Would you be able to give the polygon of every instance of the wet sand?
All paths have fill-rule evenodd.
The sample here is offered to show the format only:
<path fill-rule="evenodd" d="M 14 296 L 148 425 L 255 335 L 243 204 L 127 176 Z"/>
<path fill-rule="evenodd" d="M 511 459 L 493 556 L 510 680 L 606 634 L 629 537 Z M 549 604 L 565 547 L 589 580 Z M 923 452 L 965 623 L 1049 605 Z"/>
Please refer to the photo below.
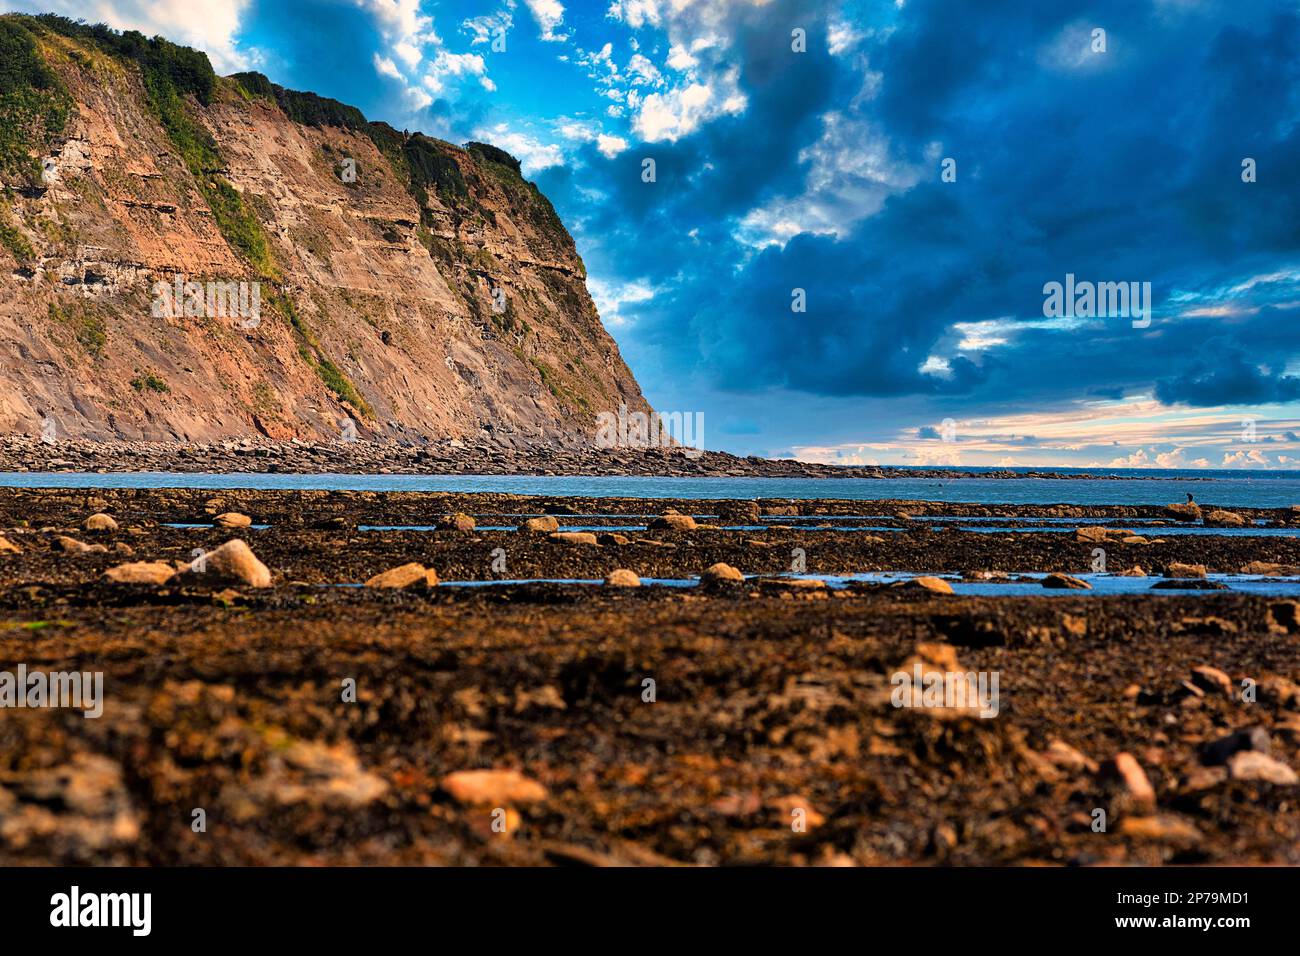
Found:
<path fill-rule="evenodd" d="M 932 532 L 924 514 L 1042 518 L 1050 509 L 912 503 L 632 501 L 361 492 L 0 491 L 0 529 L 19 552 L 0 554 L 0 669 L 103 671 L 106 703 L 98 720 L 67 709 L 0 709 L 0 863 L 127 864 L 893 864 L 1300 863 L 1300 789 L 1285 776 L 1300 767 L 1300 621 L 1291 600 L 1186 589 L 1112 598 L 1081 591 L 1030 597 L 964 597 L 864 583 L 833 591 L 764 578 L 690 588 L 531 584 L 386 590 L 349 586 L 411 561 L 435 570 L 443 581 L 602 577 L 619 567 L 653 578 L 692 578 L 719 561 L 752 576 L 788 573 L 798 549 L 811 575 L 874 571 L 1085 573 L 1102 546 L 1114 571 L 1140 564 L 1154 576 L 1176 561 L 1230 574 L 1253 561 L 1300 565 L 1295 537 L 1170 536 L 1161 543 L 1084 542 L 1066 534 Z M 233 538 L 243 538 L 274 575 L 269 589 L 188 573 L 156 585 L 106 583 L 103 572 L 126 561 L 184 562 Z M 920 669 L 999 675 L 997 716 L 949 708 L 893 706 L 890 678 Z M 359 525 L 428 525 L 457 510 L 494 525 L 550 512 L 561 525 L 623 525 L 598 544 L 562 543 L 529 531 L 357 531 Z M 1122 522 L 1166 520 L 1159 508 L 1068 508 L 1054 516 Z M 669 507 L 717 528 L 629 530 Z M 819 531 L 830 517 L 870 513 L 895 532 Z M 213 529 L 213 516 L 231 510 L 267 528 Z M 1288 528 L 1291 512 L 1235 510 L 1246 519 Z M 114 516 L 116 531 L 86 532 L 81 524 L 96 511 Z M 54 549 L 59 534 L 106 549 L 76 554 Z M 1252 737 L 1206 749 L 1231 733 L 1259 727 Z M 1133 528 L 1150 542 L 1160 540 L 1159 524 Z"/>

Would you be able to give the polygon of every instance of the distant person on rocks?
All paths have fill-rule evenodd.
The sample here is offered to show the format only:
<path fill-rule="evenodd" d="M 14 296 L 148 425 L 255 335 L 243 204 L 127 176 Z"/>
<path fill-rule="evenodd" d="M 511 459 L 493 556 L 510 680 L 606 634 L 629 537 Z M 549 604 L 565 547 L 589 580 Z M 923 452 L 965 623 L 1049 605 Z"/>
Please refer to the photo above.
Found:
<path fill-rule="evenodd" d="M 1192 493 L 1187 493 L 1187 502 L 1189 505 L 1195 503 L 1193 497 Z"/>

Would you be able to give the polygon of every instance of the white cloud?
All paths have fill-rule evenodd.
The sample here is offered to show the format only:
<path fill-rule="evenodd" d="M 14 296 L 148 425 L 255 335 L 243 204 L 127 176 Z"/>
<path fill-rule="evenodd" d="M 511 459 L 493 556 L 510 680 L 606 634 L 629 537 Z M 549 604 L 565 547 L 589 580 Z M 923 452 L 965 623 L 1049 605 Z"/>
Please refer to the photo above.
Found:
<path fill-rule="evenodd" d="M 394 56 L 405 64 L 408 70 L 414 70 L 423 58 L 422 47 L 442 43 L 434 31 L 432 18 L 421 14 L 420 0 L 355 0 L 358 6 L 370 13 L 375 19 L 384 38 Z"/>
<path fill-rule="evenodd" d="M 590 125 L 577 120 L 561 119 L 555 130 L 566 139 L 588 142 L 596 138 L 597 133 Z"/>
<path fill-rule="evenodd" d="M 605 134 L 598 125 L 562 116 L 555 126 L 555 131 L 563 138 L 572 142 L 588 143 L 595 142 L 600 153 L 608 158 L 613 158 L 628 148 L 629 144 L 624 137 Z"/>
<path fill-rule="evenodd" d="M 660 0 L 614 0 L 607 12 L 606 17 L 624 22 L 633 29 L 639 29 L 647 24 L 656 28 L 661 24 Z"/>
<path fill-rule="evenodd" d="M 374 65 L 377 72 L 384 76 L 400 81 L 404 81 L 404 78 L 391 58 L 381 57 L 378 53 L 374 53 Z"/>
<path fill-rule="evenodd" d="M 1076 71 L 1100 69 L 1109 63 L 1115 52 L 1094 52 L 1093 48 L 1094 42 L 1092 34 L 1094 29 L 1104 29 L 1090 22 L 1076 21 L 1063 28 L 1053 41 L 1038 50 L 1038 63 L 1048 70 Z M 1109 50 L 1109 36 L 1105 41 Z"/>
<path fill-rule="evenodd" d="M 1239 466 L 1266 465 L 1270 464 L 1268 458 L 1259 450 L 1246 451 L 1242 450 L 1235 452 L 1225 452 L 1223 456 L 1222 465 L 1226 467 L 1237 465 Z"/>
<path fill-rule="evenodd" d="M 607 11 L 608 18 L 622 22 L 635 31 L 647 26 L 664 32 L 667 43 L 667 56 L 660 53 L 661 43 L 644 44 L 645 53 L 637 52 L 627 64 L 625 84 L 655 89 L 638 101 L 628 100 L 633 129 L 644 142 L 674 141 L 723 116 L 742 113 L 748 108 L 748 98 L 740 86 L 736 58 L 730 55 L 730 46 L 741 33 L 738 21 L 760 15 L 766 0 L 613 0 Z"/>
<path fill-rule="evenodd" d="M 676 45 L 672 45 L 666 62 L 669 67 L 679 72 L 683 72 L 690 69 L 698 64 L 698 60 L 684 47 Z"/>
<path fill-rule="evenodd" d="M 404 96 L 407 102 L 412 109 L 417 111 L 425 108 L 432 104 L 433 100 L 432 96 L 423 90 L 413 86 L 408 86 L 404 88 Z"/>
<path fill-rule="evenodd" d="M 461 31 L 472 35 L 471 45 L 490 44 L 498 34 L 507 35 L 514 25 L 512 11 L 515 7 L 514 0 L 507 0 L 506 8 L 494 14 L 477 16 L 463 20 L 461 24 Z"/>
<path fill-rule="evenodd" d="M 802 232 L 843 237 L 861 220 L 876 213 L 891 194 L 913 187 L 923 174 L 919 166 L 900 162 L 891 155 L 888 140 L 872 124 L 832 112 L 822 115 L 823 130 L 819 140 L 800 151 L 799 160 L 808 167 L 802 195 L 778 197 L 746 215 L 742 221 L 742 236 L 756 247 L 783 242 Z"/>
<path fill-rule="evenodd" d="M 850 22 L 842 20 L 836 20 L 831 22 L 828 35 L 828 50 L 833 55 L 840 55 L 850 50 L 864 38 L 865 34 L 856 31 Z"/>
<path fill-rule="evenodd" d="M 632 74 L 634 84 L 647 84 L 657 85 L 663 80 L 660 72 L 649 59 L 640 53 L 635 53 L 628 64 L 628 71 Z"/>
<path fill-rule="evenodd" d="M 594 276 L 588 276 L 588 288 L 604 324 L 613 327 L 622 327 L 627 325 L 630 319 L 622 314 L 621 307 L 625 305 L 632 305 L 651 300 L 655 291 L 652 285 L 639 280 L 621 284 L 609 284 Z"/>
<path fill-rule="evenodd" d="M 568 40 L 568 35 L 555 33 L 556 28 L 563 23 L 565 8 L 558 0 L 524 0 L 541 30 L 540 37 L 543 41 L 556 42 L 562 42 Z"/>
<path fill-rule="evenodd" d="M 601 133 L 597 138 L 597 147 L 600 153 L 607 158 L 613 158 L 623 152 L 629 147 L 629 143 L 624 138 L 617 136 L 612 136 Z"/>
<path fill-rule="evenodd" d="M 545 168 L 564 164 L 564 154 L 558 145 L 543 142 L 531 134 L 511 129 L 507 123 L 500 123 L 488 128 L 480 128 L 475 134 L 477 138 L 507 151 L 520 160 L 522 169 L 527 175 Z"/>
<path fill-rule="evenodd" d="M 634 129 L 645 142 L 674 141 L 693 132 L 706 122 L 721 115 L 743 112 L 748 102 L 738 89 L 738 71 L 734 70 L 714 80 L 722 89 L 703 82 L 693 82 L 668 91 L 651 93 L 639 99 L 639 112 L 632 123 Z M 629 94 L 629 105 L 635 108 L 636 104 Z"/>

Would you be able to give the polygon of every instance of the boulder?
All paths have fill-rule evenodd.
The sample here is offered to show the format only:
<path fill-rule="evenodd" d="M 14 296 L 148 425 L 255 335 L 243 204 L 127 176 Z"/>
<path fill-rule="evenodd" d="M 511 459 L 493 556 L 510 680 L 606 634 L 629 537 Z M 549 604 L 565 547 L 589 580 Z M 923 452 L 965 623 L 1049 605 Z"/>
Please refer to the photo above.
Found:
<path fill-rule="evenodd" d="M 521 530 L 532 533 L 545 533 L 550 534 L 558 531 L 560 526 L 558 521 L 554 516 L 547 515 L 545 516 L 535 517 L 526 519 L 520 529 Z"/>
<path fill-rule="evenodd" d="M 216 527 L 230 529 L 251 527 L 252 520 L 249 516 L 236 512 L 227 512 L 216 516 L 214 523 Z"/>
<path fill-rule="evenodd" d="M 608 574 L 603 581 L 606 586 L 617 587 L 637 587 L 641 586 L 641 579 L 633 572 L 626 569 L 616 569 Z"/>
<path fill-rule="evenodd" d="M 199 574 L 214 581 L 236 583 L 258 588 L 270 587 L 273 583 L 270 571 L 254 554 L 242 539 L 233 539 L 202 555 L 189 564 L 187 573 Z"/>
<path fill-rule="evenodd" d="M 97 513 L 88 517 L 83 524 L 83 530 L 94 533 L 98 533 L 113 532 L 118 530 L 118 522 L 111 516 L 104 513 Z"/>
<path fill-rule="evenodd" d="M 719 508 L 720 517 L 724 523 L 735 525 L 756 525 L 761 523 L 761 515 L 757 502 L 745 501 L 725 504 Z"/>
<path fill-rule="evenodd" d="M 894 586 L 904 590 L 916 590 L 939 594 L 954 594 L 953 588 L 949 582 L 941 578 L 933 576 L 918 576 L 897 584 Z"/>
<path fill-rule="evenodd" d="M 706 569 L 701 575 L 701 582 L 705 584 L 717 584 L 740 583 L 744 581 L 744 576 L 739 570 L 727 564 L 719 562 Z"/>
<path fill-rule="evenodd" d="M 1177 562 L 1172 562 L 1165 568 L 1165 578 L 1194 578 L 1205 579 L 1207 574 L 1205 565 L 1201 564 L 1194 565 Z"/>
<path fill-rule="evenodd" d="M 674 513 L 666 513 L 653 519 L 648 526 L 651 530 L 691 531 L 698 528 L 693 516 Z"/>
<path fill-rule="evenodd" d="M 1223 510 L 1213 510 L 1204 515 L 1204 524 L 1222 527 L 1245 527 L 1248 523 L 1247 519 L 1238 514 Z"/>
<path fill-rule="evenodd" d="M 1262 576 L 1293 576 L 1300 572 L 1300 568 L 1293 565 L 1285 565 L 1277 563 L 1258 561 L 1252 561 L 1240 568 L 1240 574 Z"/>
<path fill-rule="evenodd" d="M 1193 503 L 1175 503 L 1166 506 L 1163 510 L 1165 516 L 1180 521 L 1198 521 L 1203 517 L 1200 507 Z"/>
<path fill-rule="evenodd" d="M 591 532 L 555 532 L 548 535 L 549 540 L 557 543 L 575 545 L 586 545 L 597 546 L 598 542 L 595 534 Z"/>
<path fill-rule="evenodd" d="M 1075 589 L 1082 590 L 1091 589 L 1091 585 L 1087 582 L 1067 574 L 1061 573 L 1052 573 L 1043 578 L 1040 586 L 1050 589 Z"/>
<path fill-rule="evenodd" d="M 463 513 L 455 513 L 444 517 L 437 522 L 436 529 L 440 531 L 473 532 L 476 527 L 475 519 Z"/>
<path fill-rule="evenodd" d="M 12 554 L 21 553 L 21 548 L 9 541 L 7 537 L 0 535 L 0 553 L 7 553 Z"/>
<path fill-rule="evenodd" d="M 100 544 L 87 544 L 71 537 L 60 535 L 55 537 L 54 548 L 67 553 L 80 554 L 97 552 L 102 553 L 107 552 L 107 546 Z"/>
<path fill-rule="evenodd" d="M 384 589 L 405 589 L 415 587 L 438 586 L 438 577 L 435 571 L 426 568 L 421 564 L 413 562 L 386 571 L 372 577 L 365 582 L 365 587 Z"/>

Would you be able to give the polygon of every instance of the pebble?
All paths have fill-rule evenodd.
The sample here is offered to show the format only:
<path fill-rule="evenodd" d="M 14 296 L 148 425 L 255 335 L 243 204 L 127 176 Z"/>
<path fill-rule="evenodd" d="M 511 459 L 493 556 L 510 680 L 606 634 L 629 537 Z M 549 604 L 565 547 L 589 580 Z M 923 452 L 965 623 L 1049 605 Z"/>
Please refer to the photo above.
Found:
<path fill-rule="evenodd" d="M 1123 817 L 1119 825 L 1119 832 L 1123 835 L 1134 839 L 1185 845 L 1194 845 L 1203 839 L 1202 834 L 1190 823 L 1177 816 L 1165 814 L 1150 816 Z"/>
<path fill-rule="evenodd" d="M 809 829 L 819 827 L 825 823 L 826 818 L 816 810 L 810 802 L 800 795 L 791 794 L 768 801 L 767 806 L 774 811 L 777 825 L 791 828 L 794 823 L 801 821 Z"/>
<path fill-rule="evenodd" d="M 1291 767 L 1277 759 L 1266 754 L 1255 751 L 1242 751 L 1232 756 L 1228 761 L 1229 776 L 1235 780 L 1265 782 L 1277 785 L 1288 786 L 1300 783 L 1300 778 Z"/>
<path fill-rule="evenodd" d="M 520 804 L 544 800 L 548 795 L 544 786 L 513 769 L 480 769 L 457 771 L 447 775 L 441 782 L 442 789 L 459 803 L 477 805 L 493 805 Z"/>
<path fill-rule="evenodd" d="M 1197 686 L 1206 691 L 1217 692 L 1229 697 L 1233 697 L 1233 685 L 1230 677 L 1223 671 L 1207 665 L 1201 665 L 1192 669 L 1192 682 Z M 1234 626 L 1232 630 L 1237 630 Z"/>
<path fill-rule="evenodd" d="M 1101 771 L 1107 776 L 1119 780 L 1134 803 L 1140 806 L 1154 807 L 1156 800 L 1156 794 L 1145 772 L 1136 759 L 1129 752 L 1120 752 L 1105 764 Z"/>
<path fill-rule="evenodd" d="M 105 580 L 114 583 L 159 585 L 165 583 L 173 577 L 176 572 L 173 566 L 165 562 L 134 562 L 114 566 L 104 573 Z"/>
<path fill-rule="evenodd" d="M 1084 772 L 1095 773 L 1098 769 L 1097 763 L 1089 758 L 1076 748 L 1056 738 L 1050 742 L 1047 749 L 1042 753 L 1043 758 L 1057 768 L 1074 772 Z"/>

